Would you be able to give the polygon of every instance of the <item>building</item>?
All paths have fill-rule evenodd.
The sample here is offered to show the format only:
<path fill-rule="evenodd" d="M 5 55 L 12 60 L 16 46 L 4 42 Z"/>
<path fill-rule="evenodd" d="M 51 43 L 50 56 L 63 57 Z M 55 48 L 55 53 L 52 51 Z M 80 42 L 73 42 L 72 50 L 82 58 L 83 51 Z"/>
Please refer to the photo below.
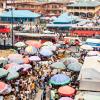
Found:
<path fill-rule="evenodd" d="M 6 5 L 10 6 L 11 6 L 11 5 L 15 7 L 15 9 L 22 10 L 31 10 L 33 12 L 40 13 L 46 16 L 59 16 L 63 11 L 64 4 L 63 3 L 53 2 L 48 2 L 50 3 L 44 2 L 32 2 L 34 3 L 30 2 L 16 2 L 12 3 L 9 3 Z"/>
<path fill-rule="evenodd" d="M 86 2 L 79 2 L 72 4 L 68 5 L 67 8 L 67 12 L 72 13 L 75 15 L 80 16 L 86 18 L 94 18 L 92 17 L 100 15 L 100 2 L 96 1 L 90 1 L 92 2 L 88 1 Z"/>

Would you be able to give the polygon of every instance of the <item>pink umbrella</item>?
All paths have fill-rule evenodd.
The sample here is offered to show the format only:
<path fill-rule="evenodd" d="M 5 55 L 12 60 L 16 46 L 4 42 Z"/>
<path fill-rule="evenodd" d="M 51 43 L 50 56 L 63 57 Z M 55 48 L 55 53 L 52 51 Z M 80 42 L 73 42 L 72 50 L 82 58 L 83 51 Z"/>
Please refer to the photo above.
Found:
<path fill-rule="evenodd" d="M 7 84 L 3 83 L 5 82 L 0 82 L 0 94 L 4 93 L 2 92 L 5 91 L 7 88 Z"/>
<path fill-rule="evenodd" d="M 32 56 L 28 59 L 31 61 L 40 61 L 42 59 L 40 57 L 36 56 Z"/>
<path fill-rule="evenodd" d="M 68 97 L 63 97 L 58 100 L 74 100 L 72 98 Z"/>
<path fill-rule="evenodd" d="M 27 40 L 25 43 L 29 46 L 34 46 L 36 48 L 40 48 L 42 45 L 40 41 L 31 40 Z"/>

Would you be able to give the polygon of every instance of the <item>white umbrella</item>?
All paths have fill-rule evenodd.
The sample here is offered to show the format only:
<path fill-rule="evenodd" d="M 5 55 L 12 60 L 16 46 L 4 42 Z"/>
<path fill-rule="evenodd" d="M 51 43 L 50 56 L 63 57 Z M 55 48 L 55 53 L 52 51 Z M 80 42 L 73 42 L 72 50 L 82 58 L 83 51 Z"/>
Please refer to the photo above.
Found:
<path fill-rule="evenodd" d="M 48 41 L 42 44 L 44 46 L 48 46 L 48 45 L 52 46 L 54 44 L 52 42 Z"/>
<path fill-rule="evenodd" d="M 86 44 L 83 45 L 79 48 L 86 50 L 93 50 L 93 48 L 89 45 L 84 45 Z"/>
<path fill-rule="evenodd" d="M 49 46 L 44 46 L 40 49 L 47 49 L 52 51 L 56 51 L 56 46 L 52 45 L 47 45 Z"/>
<path fill-rule="evenodd" d="M 68 69 L 78 72 L 81 70 L 82 66 L 82 64 L 77 62 L 73 63 L 70 63 L 67 67 Z"/>
<path fill-rule="evenodd" d="M 46 34 L 51 34 L 55 32 L 53 32 L 48 30 L 46 30 L 44 31 L 42 32 Z"/>
<path fill-rule="evenodd" d="M 24 42 L 19 42 L 15 43 L 15 46 L 19 48 L 20 47 L 25 47 L 26 46 Z"/>
<path fill-rule="evenodd" d="M 31 61 L 41 61 L 41 58 L 37 56 L 32 56 L 28 59 Z"/>
<path fill-rule="evenodd" d="M 89 51 L 87 54 L 87 55 L 92 56 L 96 56 L 100 55 L 100 53 L 97 51 Z"/>

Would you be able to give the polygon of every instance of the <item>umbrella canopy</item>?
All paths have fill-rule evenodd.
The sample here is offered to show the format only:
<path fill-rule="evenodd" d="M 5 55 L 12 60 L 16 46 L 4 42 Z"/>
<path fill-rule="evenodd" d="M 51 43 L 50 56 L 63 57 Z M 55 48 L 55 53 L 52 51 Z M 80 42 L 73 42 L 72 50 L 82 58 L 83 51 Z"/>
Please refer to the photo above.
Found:
<path fill-rule="evenodd" d="M 36 48 L 40 48 L 42 44 L 41 43 L 40 41 L 31 40 L 27 40 L 25 43 L 29 46 L 34 46 Z"/>
<path fill-rule="evenodd" d="M 50 83 L 53 85 L 64 85 L 69 83 L 70 82 L 70 78 L 64 74 L 58 74 L 54 75 L 52 78 L 51 76 Z"/>
<path fill-rule="evenodd" d="M 66 69 L 66 66 L 61 62 L 56 62 L 50 65 L 50 66 L 55 69 Z"/>
<path fill-rule="evenodd" d="M 19 42 L 15 43 L 15 46 L 19 48 L 21 47 L 25 47 L 26 46 L 24 42 Z"/>
<path fill-rule="evenodd" d="M 25 52 L 29 54 L 36 54 L 37 53 L 37 49 L 36 48 L 32 46 L 29 46 L 25 48 Z"/>
<path fill-rule="evenodd" d="M 58 100 L 74 100 L 72 98 L 68 97 L 62 97 Z"/>
<path fill-rule="evenodd" d="M 33 67 L 29 64 L 23 64 L 19 66 L 21 66 L 22 69 L 23 67 L 23 71 L 27 71 L 29 69 Z"/>
<path fill-rule="evenodd" d="M 6 79 L 8 80 L 12 80 L 18 78 L 19 77 L 19 73 L 17 72 L 10 72 L 7 77 Z"/>
<path fill-rule="evenodd" d="M 0 82 L 0 94 L 4 93 L 2 92 L 5 91 L 7 88 L 7 84 L 3 83 L 5 82 Z"/>
<path fill-rule="evenodd" d="M 40 51 L 40 53 L 42 56 L 49 57 L 53 55 L 53 52 L 50 50 L 44 48 L 43 50 L 43 47 Z"/>
<path fill-rule="evenodd" d="M 6 70 L 12 67 L 18 65 L 15 63 L 9 63 L 11 64 L 7 64 L 4 66 L 4 70 L 5 68 Z"/>
<path fill-rule="evenodd" d="M 86 50 L 93 50 L 92 46 L 88 45 L 83 45 L 79 48 Z"/>
<path fill-rule="evenodd" d="M 41 58 L 37 56 L 32 56 L 28 59 L 31 61 L 41 61 Z"/>
<path fill-rule="evenodd" d="M 47 49 L 52 51 L 56 51 L 56 46 L 52 45 L 47 45 L 49 46 L 43 46 L 42 49 Z"/>
<path fill-rule="evenodd" d="M 23 56 L 20 54 L 10 54 L 8 57 L 8 59 L 18 58 L 22 58 Z"/>
<path fill-rule="evenodd" d="M 30 62 L 28 57 L 24 57 L 26 58 L 23 58 L 24 64 L 29 64 L 29 62 Z"/>
<path fill-rule="evenodd" d="M 52 42 L 48 41 L 42 44 L 44 46 L 52 46 L 54 44 Z"/>
<path fill-rule="evenodd" d="M 58 89 L 58 93 L 62 96 L 73 96 L 74 95 L 76 90 L 73 88 L 69 86 L 63 86 Z"/>
<path fill-rule="evenodd" d="M 2 68 L 0 68 L 0 78 L 7 76 L 8 72 L 8 71 Z"/>
<path fill-rule="evenodd" d="M 71 63 L 66 67 L 69 69 L 73 71 L 79 72 L 81 70 L 82 66 L 82 64 L 77 62 L 73 63 Z"/>
<path fill-rule="evenodd" d="M 2 64 L 4 65 L 0 67 L 3 67 L 6 63 L 7 65 L 8 59 L 7 58 L 1 57 L 0 58 L 0 64 L 4 63 Z"/>
<path fill-rule="evenodd" d="M 70 63 L 74 63 L 79 61 L 77 59 L 73 57 L 68 57 L 70 58 L 66 58 L 62 59 L 62 61 L 65 65 L 69 65 Z"/>

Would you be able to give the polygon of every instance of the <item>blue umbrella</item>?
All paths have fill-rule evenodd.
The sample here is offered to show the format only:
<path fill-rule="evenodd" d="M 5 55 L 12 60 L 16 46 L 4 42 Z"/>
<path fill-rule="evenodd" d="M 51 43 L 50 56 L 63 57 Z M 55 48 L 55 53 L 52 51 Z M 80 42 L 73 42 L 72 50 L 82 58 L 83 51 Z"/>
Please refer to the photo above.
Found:
<path fill-rule="evenodd" d="M 49 57 L 53 55 L 53 52 L 50 50 L 43 48 L 45 49 L 41 49 L 40 52 L 40 53 L 42 56 Z"/>
<path fill-rule="evenodd" d="M 51 76 L 50 83 L 53 85 L 64 85 L 69 83 L 70 81 L 70 80 L 69 76 L 67 76 L 64 74 L 58 74 L 54 75 L 52 78 Z"/>

